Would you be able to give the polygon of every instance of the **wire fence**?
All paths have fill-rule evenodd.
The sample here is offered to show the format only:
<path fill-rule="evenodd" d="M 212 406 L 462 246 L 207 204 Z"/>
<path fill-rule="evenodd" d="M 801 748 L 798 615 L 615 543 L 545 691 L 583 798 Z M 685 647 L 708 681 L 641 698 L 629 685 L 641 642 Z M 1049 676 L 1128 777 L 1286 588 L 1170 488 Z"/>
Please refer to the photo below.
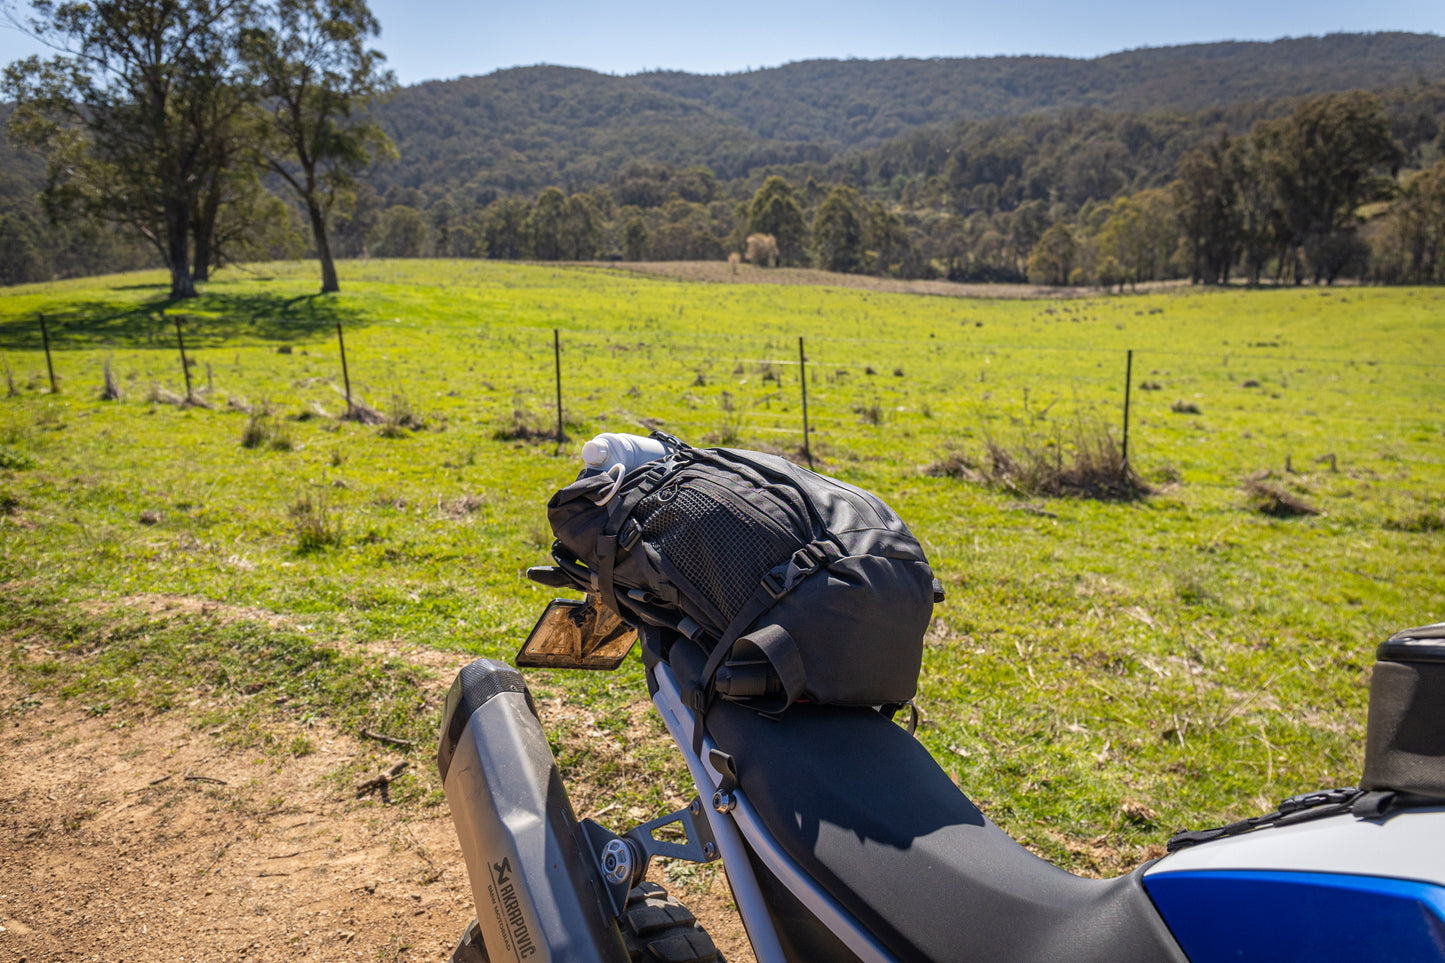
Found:
<path fill-rule="evenodd" d="M 596 431 L 666 429 L 697 443 L 766 447 L 825 462 L 900 459 L 923 465 L 997 440 L 1067 444 L 1084 433 L 1100 431 L 1128 441 L 1126 456 L 1143 471 L 1166 471 L 1197 484 L 1237 485 L 1241 476 L 1262 470 L 1351 472 L 1416 484 L 1439 478 L 1445 450 L 1445 391 L 1435 357 L 1367 359 L 1318 349 L 1294 350 L 1268 338 L 1207 351 L 1191 345 L 1131 347 L 963 338 L 764 334 L 710 330 L 677 333 L 642 324 L 628 330 L 483 324 L 433 335 L 376 324 L 300 326 L 280 342 L 240 347 L 188 337 L 182 318 L 161 316 L 130 344 L 67 344 L 66 333 L 37 318 L 33 348 L 7 330 L 6 352 L 13 359 L 44 351 L 49 390 L 80 381 L 102 363 L 132 364 L 131 380 L 184 381 L 186 399 L 236 391 L 277 398 L 277 375 L 298 400 L 329 388 L 352 410 L 354 393 L 380 400 L 400 393 L 506 436 L 508 424 L 531 423 L 533 435 L 569 436 Z M 162 362 L 166 327 L 177 356 L 168 368 Z M 192 370 L 203 365 L 206 388 L 192 385 Z M 14 369 L 7 359 L 8 392 L 17 393 Z M 55 354 L 73 352 L 58 373 Z"/>

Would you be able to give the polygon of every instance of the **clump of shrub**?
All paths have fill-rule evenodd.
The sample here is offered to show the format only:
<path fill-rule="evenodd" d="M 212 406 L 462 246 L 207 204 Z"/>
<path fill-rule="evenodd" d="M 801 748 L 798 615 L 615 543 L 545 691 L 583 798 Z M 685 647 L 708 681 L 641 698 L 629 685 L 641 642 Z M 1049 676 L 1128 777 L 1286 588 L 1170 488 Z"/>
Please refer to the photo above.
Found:
<path fill-rule="evenodd" d="M 1419 534 L 1445 531 L 1445 511 L 1434 509 L 1425 509 L 1401 518 L 1390 519 L 1385 524 L 1386 528 L 1396 531 Z"/>
<path fill-rule="evenodd" d="M 314 497 L 309 494 L 303 494 L 294 502 L 289 511 L 298 554 L 308 554 L 342 546 L 343 528 L 340 518 L 333 513 L 326 495 L 322 493 Z"/>
<path fill-rule="evenodd" d="M 522 405 L 514 405 L 510 418 L 493 432 L 493 439 L 501 441 L 531 441 L 556 439 L 556 428 L 544 427 L 540 416 L 534 411 Z"/>
<path fill-rule="evenodd" d="M 34 467 L 35 463 L 34 459 L 24 452 L 7 444 L 0 443 L 0 469 L 9 470 L 26 470 Z"/>
<path fill-rule="evenodd" d="M 417 432 L 426 429 L 426 423 L 412 408 L 409 401 L 404 394 L 398 392 L 393 394 L 391 408 L 385 415 L 377 432 L 381 437 L 392 438 L 406 437 L 407 431 Z"/>
<path fill-rule="evenodd" d="M 957 478 L 998 487 L 1026 496 L 1068 497 L 1110 501 L 1134 501 L 1152 493 L 1154 489 L 1124 459 L 1121 444 L 1104 428 L 1089 430 L 1080 425 L 1068 441 L 1060 434 L 1042 442 L 1032 437 L 1023 437 L 1012 450 L 992 438 L 987 439 L 984 457 L 975 460 L 962 450 L 955 450 L 924 470 L 928 475 Z"/>
<path fill-rule="evenodd" d="M 294 449 L 294 443 L 284 422 L 277 418 L 269 406 L 263 403 L 249 409 L 247 424 L 243 430 L 240 440 L 240 446 L 249 449 L 266 448 L 277 451 L 288 451 Z"/>
<path fill-rule="evenodd" d="M 884 420 L 884 413 L 882 408 L 877 404 L 864 406 L 860 405 L 853 408 L 853 412 L 859 416 L 861 422 L 877 427 L 883 424 Z"/>
<path fill-rule="evenodd" d="M 1176 401 L 1170 406 L 1170 411 L 1177 414 L 1200 414 L 1202 409 L 1195 403 L 1181 399 Z"/>
<path fill-rule="evenodd" d="M 1262 476 L 1256 475 L 1246 479 L 1242 487 L 1251 510 L 1276 518 L 1285 518 L 1320 515 L 1320 510 L 1298 493 L 1292 492 L 1280 485 L 1269 480 L 1268 475 Z"/>

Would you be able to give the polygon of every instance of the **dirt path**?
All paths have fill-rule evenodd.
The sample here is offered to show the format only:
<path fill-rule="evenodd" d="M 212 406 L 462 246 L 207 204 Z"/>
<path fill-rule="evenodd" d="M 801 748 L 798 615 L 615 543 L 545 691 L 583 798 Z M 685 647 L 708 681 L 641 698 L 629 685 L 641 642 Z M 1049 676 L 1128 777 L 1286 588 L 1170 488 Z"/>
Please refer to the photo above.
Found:
<path fill-rule="evenodd" d="M 37 704 L 0 672 L 0 961 L 105 961 L 111 963 L 242 960 L 444 961 L 473 912 L 465 871 L 445 806 L 395 806 L 374 798 L 356 800 L 353 786 L 327 775 L 362 753 L 385 762 L 385 750 L 312 727 L 307 734 L 317 751 L 281 761 L 255 750 L 225 745 L 217 736 L 190 727 L 179 712 L 151 718 L 123 717 L 118 709 L 96 717 L 80 706 L 47 698 Z M 693 907 L 732 961 L 749 959 L 720 874 L 704 890 L 668 885 Z"/>

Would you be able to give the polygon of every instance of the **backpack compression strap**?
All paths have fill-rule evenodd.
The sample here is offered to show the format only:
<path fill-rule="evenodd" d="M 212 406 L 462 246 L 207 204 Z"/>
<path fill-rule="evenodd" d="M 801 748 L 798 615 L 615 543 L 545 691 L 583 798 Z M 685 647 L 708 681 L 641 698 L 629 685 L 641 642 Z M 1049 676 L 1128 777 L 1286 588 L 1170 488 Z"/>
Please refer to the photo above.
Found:
<path fill-rule="evenodd" d="M 772 623 L 744 636 L 743 631 L 804 580 L 843 556 L 838 546 L 830 540 L 817 540 L 801 548 L 786 562 L 776 566 L 767 573 L 714 647 L 692 694 L 692 707 L 695 712 L 693 746 L 695 752 L 700 752 L 705 726 L 705 716 L 716 694 L 716 674 L 732 651 L 736 642 L 744 638 L 753 644 L 772 666 L 782 685 L 780 700 L 775 707 L 761 711 L 781 712 L 801 695 L 806 687 L 806 672 L 796 642 L 787 630 Z"/>
<path fill-rule="evenodd" d="M 616 595 L 614 573 L 618 552 L 630 550 L 641 536 L 641 529 L 630 517 L 642 500 L 656 488 L 658 482 L 673 472 L 677 466 L 671 456 L 624 477 L 629 490 L 611 498 L 607 505 L 607 518 L 597 540 L 598 571 L 596 587 L 605 604 L 615 612 L 621 612 Z"/>

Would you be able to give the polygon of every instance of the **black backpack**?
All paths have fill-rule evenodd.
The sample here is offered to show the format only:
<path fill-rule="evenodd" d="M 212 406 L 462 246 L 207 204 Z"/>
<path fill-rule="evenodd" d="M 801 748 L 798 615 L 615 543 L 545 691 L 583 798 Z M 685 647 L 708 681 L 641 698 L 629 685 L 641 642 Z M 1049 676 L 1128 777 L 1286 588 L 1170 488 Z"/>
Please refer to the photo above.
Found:
<path fill-rule="evenodd" d="M 919 543 L 899 517 L 874 494 L 765 453 L 730 449 L 696 449 L 657 431 L 671 454 L 620 477 L 588 470 L 549 501 L 548 516 L 562 554 L 576 556 L 591 572 L 593 591 L 624 617 L 674 629 L 707 652 L 707 663 L 679 673 L 693 707 L 705 712 L 713 694 L 748 703 L 760 711 L 779 712 L 798 699 L 837 705 L 898 706 L 915 696 L 925 632 L 941 591 Z"/>

